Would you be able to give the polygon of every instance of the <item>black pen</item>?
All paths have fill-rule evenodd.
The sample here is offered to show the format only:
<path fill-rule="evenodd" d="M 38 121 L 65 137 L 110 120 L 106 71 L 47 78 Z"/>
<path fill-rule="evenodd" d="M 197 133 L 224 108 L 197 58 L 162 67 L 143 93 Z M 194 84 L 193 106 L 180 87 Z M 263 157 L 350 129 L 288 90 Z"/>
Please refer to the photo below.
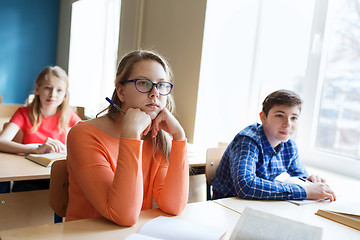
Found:
<path fill-rule="evenodd" d="M 127 113 L 123 110 L 110 99 L 108 97 L 104 98 L 113 106 L 117 109 L 124 114 L 125 114 Z"/>

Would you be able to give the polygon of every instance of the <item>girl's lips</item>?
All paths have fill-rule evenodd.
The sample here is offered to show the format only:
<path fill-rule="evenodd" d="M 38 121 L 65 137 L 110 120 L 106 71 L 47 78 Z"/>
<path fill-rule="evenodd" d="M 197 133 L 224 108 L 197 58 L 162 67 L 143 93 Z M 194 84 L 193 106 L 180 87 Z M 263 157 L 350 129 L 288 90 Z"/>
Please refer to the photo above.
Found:
<path fill-rule="evenodd" d="M 149 107 L 154 108 L 158 107 L 157 104 L 149 104 L 145 106 Z"/>

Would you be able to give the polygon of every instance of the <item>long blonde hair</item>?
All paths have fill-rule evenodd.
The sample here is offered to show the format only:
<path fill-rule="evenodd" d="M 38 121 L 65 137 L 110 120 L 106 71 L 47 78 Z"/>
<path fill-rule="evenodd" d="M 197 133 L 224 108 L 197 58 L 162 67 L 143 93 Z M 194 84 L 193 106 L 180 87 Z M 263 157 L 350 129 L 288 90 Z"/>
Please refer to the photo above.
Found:
<path fill-rule="evenodd" d="M 158 62 L 163 68 L 166 74 L 167 81 L 173 82 L 173 73 L 167 61 L 161 56 L 157 53 L 153 51 L 145 50 L 137 50 L 129 53 L 124 56 L 118 65 L 115 82 L 115 87 L 119 84 L 123 84 L 128 78 L 132 71 L 135 64 L 141 61 L 146 60 L 152 60 Z M 152 138 L 153 145 L 156 152 L 161 152 L 167 160 L 170 153 L 171 145 L 170 136 L 164 131 L 160 130 L 156 137 Z M 106 116 L 115 121 L 121 114 L 117 109 L 110 104 L 104 111 L 108 110 L 107 111 Z M 175 106 L 173 97 L 170 93 L 167 97 L 166 104 L 165 108 L 166 108 L 173 114 L 175 110 Z M 122 103 L 118 97 L 115 89 L 112 96 L 112 101 L 117 105 L 121 107 Z M 147 138 L 151 136 L 151 132 L 145 137 Z"/>
<path fill-rule="evenodd" d="M 66 82 L 66 93 L 63 102 L 58 106 L 57 110 L 60 114 L 59 122 L 58 123 L 58 127 L 59 131 L 67 131 L 69 127 L 70 112 L 68 87 L 69 85 L 68 77 L 66 73 L 63 69 L 58 66 L 47 66 L 41 71 L 36 79 L 35 84 L 35 89 L 39 87 L 43 84 L 44 80 L 47 80 L 50 75 L 56 76 L 58 78 Z M 32 102 L 27 105 L 30 107 L 29 117 L 32 127 L 31 132 L 35 132 L 41 124 L 43 116 L 41 112 L 41 104 L 39 96 L 36 93 Z"/>

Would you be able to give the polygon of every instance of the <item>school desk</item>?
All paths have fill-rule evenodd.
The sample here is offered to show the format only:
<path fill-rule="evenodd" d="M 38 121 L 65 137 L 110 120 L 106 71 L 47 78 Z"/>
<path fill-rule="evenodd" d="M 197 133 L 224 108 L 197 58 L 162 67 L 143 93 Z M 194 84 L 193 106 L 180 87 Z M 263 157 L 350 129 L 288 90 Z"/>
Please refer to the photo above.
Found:
<path fill-rule="evenodd" d="M 31 226 L 44 224 L 54 222 L 53 217 L 54 213 L 49 204 L 49 190 L 38 190 L 36 191 L 30 191 L 10 193 L 4 193 L 0 194 L 0 231 L 2 230 L 18 228 Z"/>
<path fill-rule="evenodd" d="M 299 206 L 289 202 L 285 201 L 246 200 L 238 198 L 226 198 L 213 201 L 217 203 L 240 214 L 244 211 L 245 207 L 249 207 L 293 220 L 312 225 L 320 227 L 323 229 L 323 239 L 331 240 L 332 239 L 360 239 L 360 231 L 336 222 L 327 219 L 322 217 L 314 214 L 319 209 L 327 206 L 328 202 L 323 203 L 319 202 Z"/>
<path fill-rule="evenodd" d="M 22 155 L 13 154 L 5 153 L 0 152 L 0 182 L 9 181 L 31 180 L 38 179 L 50 179 L 50 168 L 47 168 L 28 160 Z"/>
<path fill-rule="evenodd" d="M 299 206 L 287 201 L 254 200 L 247 200 L 234 197 L 235 198 L 227 198 L 213 201 L 240 214 L 243 212 L 245 207 L 249 207 L 287 218 L 323 228 L 323 239 L 360 239 L 360 231 L 332 221 L 314 214 L 319 209 L 328 207 L 330 203 L 329 201 L 315 202 Z M 358 201 L 360 198 L 360 180 L 355 179 L 327 171 L 321 170 L 316 168 L 308 167 L 307 169 L 310 174 L 316 174 L 325 178 L 337 195 L 337 202 L 347 202 Z"/>
<path fill-rule="evenodd" d="M 133 227 L 121 227 L 104 218 L 97 218 L 80 220 L 54 224 L 47 224 L 25 228 L 2 231 L 0 231 L 1 240 L 24 239 L 30 240 L 35 239 L 40 240 L 44 239 L 81 240 L 101 239 L 114 240 L 124 239 L 131 234 L 138 232 L 141 227 L 148 221 L 159 216 L 170 216 L 157 209 L 142 210 L 138 221 Z M 231 233 L 240 217 L 237 213 L 211 201 L 206 202 L 189 203 L 183 212 L 174 218 L 186 220 L 192 223 L 203 224 L 210 227 L 224 229 L 226 232 L 225 239 L 229 239 Z"/>
<path fill-rule="evenodd" d="M 38 179 L 50 179 L 50 167 L 44 167 L 29 160 L 25 159 L 25 156 L 20 155 L 5 153 L 0 152 L 0 182 L 9 181 L 31 180 Z M 200 158 L 189 157 L 189 167 L 193 169 L 201 167 L 200 168 L 205 166 L 205 162 L 202 163 L 202 159 Z"/>

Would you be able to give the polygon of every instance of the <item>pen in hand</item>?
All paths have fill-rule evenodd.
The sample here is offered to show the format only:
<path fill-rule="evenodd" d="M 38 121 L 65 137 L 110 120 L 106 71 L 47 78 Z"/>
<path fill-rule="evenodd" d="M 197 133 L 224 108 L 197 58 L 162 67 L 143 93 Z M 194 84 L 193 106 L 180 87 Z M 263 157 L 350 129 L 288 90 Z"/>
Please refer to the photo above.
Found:
<path fill-rule="evenodd" d="M 299 179 L 305 183 L 308 183 L 306 184 L 313 183 L 311 182 L 304 177 L 298 177 Z"/>
<path fill-rule="evenodd" d="M 104 98 L 113 106 L 118 110 L 124 114 L 125 114 L 127 113 L 123 110 L 110 99 L 108 97 Z"/>

